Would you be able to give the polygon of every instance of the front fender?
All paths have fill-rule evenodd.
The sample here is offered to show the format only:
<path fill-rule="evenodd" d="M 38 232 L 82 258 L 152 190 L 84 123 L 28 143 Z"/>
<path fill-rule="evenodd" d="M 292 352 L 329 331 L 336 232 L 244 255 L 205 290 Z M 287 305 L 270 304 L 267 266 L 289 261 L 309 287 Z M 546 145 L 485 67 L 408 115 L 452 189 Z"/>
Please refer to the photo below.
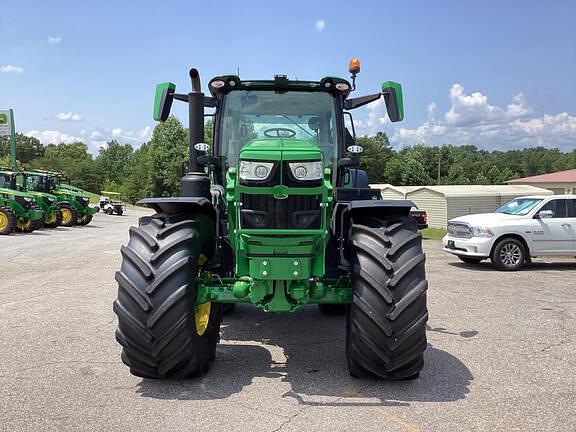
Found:
<path fill-rule="evenodd" d="M 171 213 L 200 212 L 215 218 L 216 211 L 210 200 L 203 197 L 160 197 L 156 198 L 144 198 L 135 204 L 147 206 L 153 208 L 156 212 Z"/>

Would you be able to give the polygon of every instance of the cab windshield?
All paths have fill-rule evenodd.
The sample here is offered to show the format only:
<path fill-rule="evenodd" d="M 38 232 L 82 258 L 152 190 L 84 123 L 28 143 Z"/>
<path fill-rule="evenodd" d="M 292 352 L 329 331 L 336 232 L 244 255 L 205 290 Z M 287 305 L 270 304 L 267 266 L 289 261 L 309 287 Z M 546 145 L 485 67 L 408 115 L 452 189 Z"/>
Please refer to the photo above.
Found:
<path fill-rule="evenodd" d="M 335 104 L 332 94 L 321 92 L 306 92 L 302 91 L 280 92 L 261 90 L 238 90 L 229 92 L 225 98 L 220 129 L 220 154 L 225 157 L 228 165 L 235 165 L 240 151 L 245 144 L 254 139 L 294 139 L 307 140 L 317 145 L 323 153 L 327 165 L 331 164 L 336 156 L 336 149 L 337 141 Z"/>
<path fill-rule="evenodd" d="M 496 213 L 501 213 L 513 215 L 518 215 L 523 216 L 527 214 L 539 204 L 543 199 L 531 198 L 519 198 L 510 201 L 493 211 Z"/>

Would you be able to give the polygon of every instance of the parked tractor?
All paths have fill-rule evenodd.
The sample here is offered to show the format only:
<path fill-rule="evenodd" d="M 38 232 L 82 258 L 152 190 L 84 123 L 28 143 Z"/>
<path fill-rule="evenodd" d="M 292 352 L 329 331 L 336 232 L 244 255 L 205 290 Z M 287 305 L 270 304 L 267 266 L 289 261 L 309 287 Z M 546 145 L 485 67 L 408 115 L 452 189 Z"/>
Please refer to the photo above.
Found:
<path fill-rule="evenodd" d="M 49 228 L 56 228 L 62 223 L 62 214 L 58 204 L 57 197 L 49 193 L 30 190 L 27 189 L 27 174 L 23 172 L 15 172 L 8 169 L 2 169 L 0 172 L 0 178 L 2 178 L 4 183 L 4 187 L 23 192 L 25 192 L 34 197 L 36 205 L 43 211 L 43 226 Z"/>
<path fill-rule="evenodd" d="M 413 203 L 405 200 L 383 201 L 378 190 L 369 188 L 366 173 L 359 169 L 360 146 L 356 144 L 353 120 L 350 111 L 383 98 L 391 122 L 403 120 L 402 86 L 388 80 L 376 94 L 350 98 L 360 66 L 357 58 L 350 62 L 351 81 L 329 76 L 317 81 L 298 81 L 279 74 L 271 80 L 242 80 L 236 75 L 217 76 L 208 82 L 209 97 L 202 92 L 198 70 L 190 69 L 192 89 L 189 93 L 175 93 L 175 85 L 168 82 L 157 85 L 153 116 L 158 122 L 167 120 L 174 100 L 189 103 L 189 172 L 181 178 L 181 196 L 142 199 L 138 204 L 152 207 L 157 213 L 140 218 L 137 228 L 131 226 L 129 243 L 121 248 L 122 264 L 115 277 L 118 284 L 118 296 L 113 308 L 119 319 L 116 337 L 123 349 L 121 358 L 135 376 L 150 378 L 181 378 L 202 375 L 215 357 L 223 304 L 249 303 L 267 312 L 295 312 L 310 304 L 320 305 L 322 312 L 346 312 L 346 354 L 351 376 L 397 380 L 418 378 L 427 344 L 425 330 L 427 319 L 425 261 L 420 234 L 409 213 Z M 204 108 L 214 108 L 214 146 L 204 142 Z"/>
<path fill-rule="evenodd" d="M 48 193 L 53 194 L 57 198 L 62 216 L 62 226 L 70 227 L 76 224 L 82 225 L 86 225 L 90 223 L 96 210 L 90 207 L 89 196 L 81 189 L 75 187 L 68 184 L 68 179 L 61 174 L 42 170 L 32 170 L 24 172 L 27 177 L 26 184 L 28 190 Z"/>
<path fill-rule="evenodd" d="M 36 204 L 33 196 L 29 194 L 8 188 L 0 187 L 0 235 L 8 235 L 15 231 L 24 232 L 31 232 L 42 227 L 43 223 L 43 212 Z M 0 183 L 3 183 L 3 176 L 0 176 Z"/>

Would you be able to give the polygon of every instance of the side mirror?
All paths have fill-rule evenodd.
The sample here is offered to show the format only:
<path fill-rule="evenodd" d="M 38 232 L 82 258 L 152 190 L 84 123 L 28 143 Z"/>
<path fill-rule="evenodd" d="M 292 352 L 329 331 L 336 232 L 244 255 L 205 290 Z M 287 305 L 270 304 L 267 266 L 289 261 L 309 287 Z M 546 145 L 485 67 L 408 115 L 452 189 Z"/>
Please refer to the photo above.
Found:
<path fill-rule="evenodd" d="M 387 109 L 388 116 L 392 122 L 402 121 L 404 117 L 403 102 L 402 88 L 400 84 L 392 81 L 388 81 L 382 84 L 382 93 L 384 97 Z"/>
<path fill-rule="evenodd" d="M 175 84 L 169 82 L 165 82 L 157 85 L 155 95 L 153 116 L 154 120 L 163 122 L 166 121 L 170 113 L 171 106 L 174 98 Z"/>
<path fill-rule="evenodd" d="M 538 219 L 546 219 L 553 218 L 554 214 L 552 210 L 543 210 L 538 213 Z"/>

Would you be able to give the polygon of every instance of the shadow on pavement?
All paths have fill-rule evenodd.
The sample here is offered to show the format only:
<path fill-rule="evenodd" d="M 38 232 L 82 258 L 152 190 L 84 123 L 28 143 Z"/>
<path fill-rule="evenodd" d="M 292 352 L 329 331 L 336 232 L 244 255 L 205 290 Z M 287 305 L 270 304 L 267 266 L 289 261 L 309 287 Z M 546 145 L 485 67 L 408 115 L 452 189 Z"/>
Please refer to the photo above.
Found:
<path fill-rule="evenodd" d="M 572 271 L 576 270 L 576 260 L 572 261 L 545 262 L 535 261 L 525 265 L 519 270 L 520 272 L 527 271 Z M 475 264 L 471 264 L 460 262 L 449 262 L 448 265 L 462 269 L 478 271 L 495 272 L 499 272 L 499 270 L 492 265 L 489 261 L 485 261 Z"/>
<path fill-rule="evenodd" d="M 217 357 L 209 373 L 198 379 L 171 381 L 141 380 L 137 391 L 144 397 L 186 400 L 205 400 L 226 398 L 239 393 L 256 378 L 282 378 L 283 382 L 290 384 L 291 389 L 280 396 L 292 398 L 302 405 L 319 406 L 406 406 L 412 401 L 437 402 L 463 400 L 468 393 L 473 376 L 466 366 L 453 355 L 429 345 L 425 355 L 425 367 L 418 380 L 407 382 L 388 382 L 351 378 L 348 372 L 345 354 L 345 317 L 325 316 L 314 306 L 309 306 L 300 311 L 290 314 L 268 314 L 248 305 L 239 305 L 231 316 L 227 316 L 222 326 L 222 340 L 217 350 Z M 465 337 L 474 337 L 476 332 L 451 333 L 444 329 L 428 329 Z"/>

